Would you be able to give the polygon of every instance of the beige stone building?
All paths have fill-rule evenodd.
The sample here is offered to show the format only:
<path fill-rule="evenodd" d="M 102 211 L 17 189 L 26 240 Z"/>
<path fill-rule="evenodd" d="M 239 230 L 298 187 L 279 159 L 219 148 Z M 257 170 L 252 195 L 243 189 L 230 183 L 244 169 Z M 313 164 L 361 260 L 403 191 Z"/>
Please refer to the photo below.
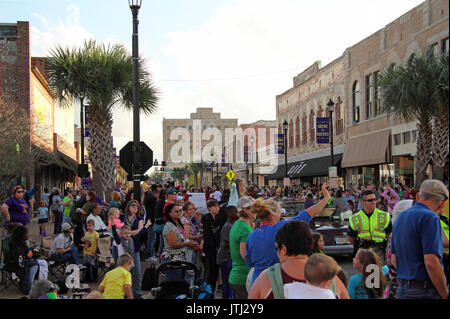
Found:
<path fill-rule="evenodd" d="M 345 83 L 344 101 L 346 101 L 345 126 L 347 127 L 348 139 L 342 162 L 347 183 L 360 184 L 371 182 L 378 184 L 382 184 L 386 182 L 405 182 L 411 186 L 414 185 L 414 159 L 416 152 L 416 142 L 417 134 L 416 121 L 406 122 L 398 118 L 389 117 L 379 111 L 383 100 L 378 88 L 378 79 L 382 70 L 392 64 L 404 64 L 412 55 L 430 47 L 434 49 L 436 56 L 449 49 L 449 2 L 445 0 L 428 0 L 417 6 L 375 33 L 349 48 L 344 53 Z"/>
<path fill-rule="evenodd" d="M 181 119 L 169 119 L 163 118 L 163 159 L 167 164 L 169 171 L 175 167 L 183 167 L 186 163 L 193 162 L 195 158 L 202 159 L 201 154 L 205 146 L 212 142 L 213 138 L 212 135 L 209 140 L 203 141 L 207 128 L 215 128 L 220 132 L 222 140 L 221 152 L 217 150 L 215 162 L 219 161 L 220 164 L 213 167 L 212 174 L 210 167 L 203 175 L 202 185 L 211 185 L 213 176 L 216 184 L 224 186 L 225 176 L 232 163 L 222 163 L 222 154 L 226 154 L 225 137 L 225 129 L 234 129 L 238 127 L 238 119 L 227 119 L 221 118 L 221 114 L 213 112 L 213 108 L 197 108 L 195 113 L 191 113 L 189 118 Z M 172 158 L 171 153 L 181 140 L 181 136 L 176 134 L 176 128 L 184 128 L 189 134 L 189 145 L 185 146 L 190 156 L 182 161 Z M 198 132 L 201 143 L 194 145 L 194 132 Z M 177 155 L 181 155 L 180 151 Z"/>

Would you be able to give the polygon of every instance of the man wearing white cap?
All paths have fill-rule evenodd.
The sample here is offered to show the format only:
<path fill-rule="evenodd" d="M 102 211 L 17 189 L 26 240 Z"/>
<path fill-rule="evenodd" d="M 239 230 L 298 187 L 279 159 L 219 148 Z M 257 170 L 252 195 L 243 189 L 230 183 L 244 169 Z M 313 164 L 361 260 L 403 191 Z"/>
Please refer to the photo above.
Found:
<path fill-rule="evenodd" d="M 85 267 L 81 265 L 79 256 L 78 251 L 73 241 L 73 235 L 74 227 L 69 223 L 63 223 L 62 228 L 63 232 L 56 237 L 53 241 L 51 245 L 50 252 L 50 259 L 57 262 L 69 260 L 73 263 L 78 265 L 82 268 Z"/>
<path fill-rule="evenodd" d="M 395 221 L 391 241 L 392 262 L 397 270 L 398 284 L 397 299 L 430 299 L 449 298 L 442 264 L 443 244 L 440 221 L 438 214 L 448 198 L 448 191 L 442 182 L 435 180 L 424 180 L 416 197 L 417 202 L 409 209 L 402 212 Z"/>

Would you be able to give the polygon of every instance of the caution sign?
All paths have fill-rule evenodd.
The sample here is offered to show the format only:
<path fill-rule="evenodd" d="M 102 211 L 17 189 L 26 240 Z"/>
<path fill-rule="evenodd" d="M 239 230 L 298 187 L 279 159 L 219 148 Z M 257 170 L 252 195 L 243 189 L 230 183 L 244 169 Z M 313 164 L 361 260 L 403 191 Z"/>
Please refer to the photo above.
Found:
<path fill-rule="evenodd" d="M 232 183 L 235 176 L 236 176 L 234 172 L 230 169 L 226 175 L 226 176 L 229 180 L 229 184 L 231 184 Z"/>

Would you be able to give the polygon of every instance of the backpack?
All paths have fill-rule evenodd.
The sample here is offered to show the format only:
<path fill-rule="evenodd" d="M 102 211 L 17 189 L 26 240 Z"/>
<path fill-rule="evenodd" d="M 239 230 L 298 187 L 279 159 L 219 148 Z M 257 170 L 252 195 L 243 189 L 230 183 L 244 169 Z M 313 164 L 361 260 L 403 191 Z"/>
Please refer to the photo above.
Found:
<path fill-rule="evenodd" d="M 149 291 L 153 288 L 157 287 L 156 268 L 156 266 L 152 263 L 146 270 L 144 273 L 142 281 L 141 289 Z"/>
<path fill-rule="evenodd" d="M 282 279 L 281 271 L 281 267 L 280 263 L 278 263 L 268 268 L 268 275 L 269 279 L 272 289 L 274 297 L 274 299 L 285 299 L 284 292 L 284 285 Z M 334 278 L 333 283 L 333 284 L 331 289 L 335 296 L 337 296 L 336 289 L 336 281 Z"/>

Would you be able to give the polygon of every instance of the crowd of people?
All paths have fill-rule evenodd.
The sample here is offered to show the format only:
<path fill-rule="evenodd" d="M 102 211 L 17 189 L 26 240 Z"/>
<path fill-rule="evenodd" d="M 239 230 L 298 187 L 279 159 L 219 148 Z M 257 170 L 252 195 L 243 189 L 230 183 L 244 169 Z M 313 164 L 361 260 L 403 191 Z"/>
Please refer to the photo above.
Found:
<path fill-rule="evenodd" d="M 133 190 L 125 189 L 119 181 L 108 203 L 100 198 L 90 184 L 85 183 L 78 189 L 70 188 L 61 193 L 56 187 L 50 194 L 46 188 L 38 200 L 34 198 L 35 188 L 27 192 L 23 186 L 15 186 L 10 198 L 4 202 L 1 208 L 5 223 L 4 228 L 9 240 L 9 251 L 4 255 L 5 265 L 20 278 L 23 294 L 36 296 L 33 285 L 46 287 L 49 261 L 69 261 L 84 270 L 84 278 L 94 278 L 94 262 L 100 238 L 109 238 L 115 269 L 107 273 L 93 296 L 109 298 L 142 298 L 141 261 L 160 263 L 186 260 L 196 265 L 200 278 L 225 299 L 292 298 L 332 299 L 415 298 L 448 298 L 448 186 L 437 180 L 425 180 L 418 191 L 401 184 L 378 187 L 372 185 L 332 189 L 326 184 L 315 187 L 266 187 L 247 186 L 243 180 L 237 179 L 226 191 L 220 188 L 184 189 L 173 184 L 161 185 L 152 183 L 148 177 L 141 185 L 142 197 L 135 200 Z M 310 230 L 309 223 L 326 208 L 334 208 L 337 215 L 350 211 L 347 235 L 355 248 L 353 265 L 359 273 L 349 279 L 333 258 L 323 252 L 324 240 L 321 234 Z M 53 223 L 54 236 L 48 261 L 32 254 L 37 245 L 30 243 L 27 226 L 34 214 L 36 210 L 41 237 L 48 236 L 46 224 Z M 302 201 L 305 208 L 289 219 L 283 218 L 281 204 L 285 200 Z M 195 274 L 190 270 L 172 269 L 165 272 L 165 280 L 182 279 L 192 283 Z M 190 193 L 205 193 L 207 213 L 200 213 L 189 197 Z M 379 274 L 378 285 L 367 285 L 368 279 L 374 271 Z M 49 297 L 47 293 L 38 297 Z"/>

